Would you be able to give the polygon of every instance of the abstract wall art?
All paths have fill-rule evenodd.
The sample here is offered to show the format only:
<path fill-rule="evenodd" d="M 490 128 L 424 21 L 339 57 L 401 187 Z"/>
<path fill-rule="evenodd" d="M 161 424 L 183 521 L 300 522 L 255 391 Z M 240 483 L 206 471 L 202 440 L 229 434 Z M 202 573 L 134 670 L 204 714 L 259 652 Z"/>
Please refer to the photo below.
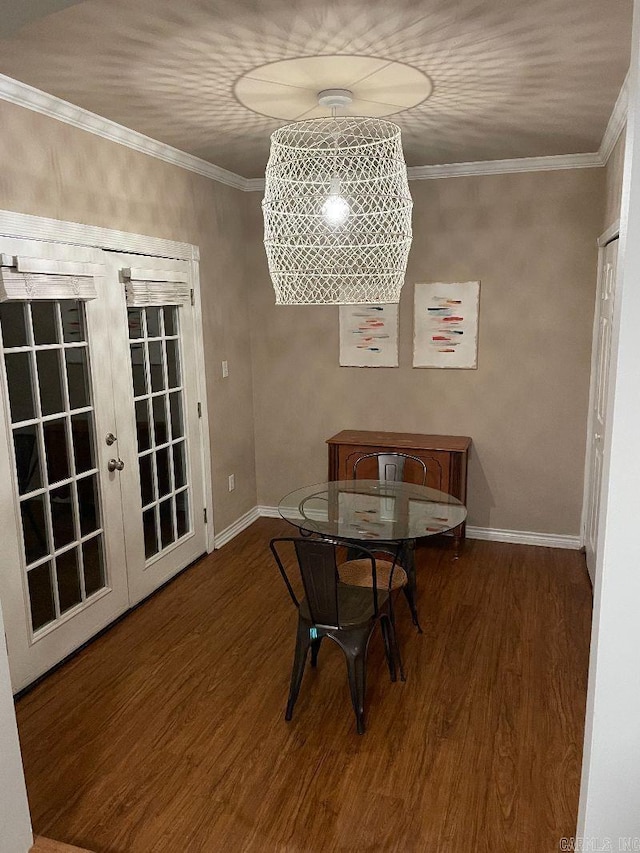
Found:
<path fill-rule="evenodd" d="M 413 367 L 453 368 L 472 369 L 477 367 L 478 318 L 480 285 L 479 281 L 454 283 L 433 282 L 416 284 L 414 300 L 414 348 Z"/>
<path fill-rule="evenodd" d="M 340 306 L 340 366 L 371 367 L 398 367 L 398 304 L 384 304 L 382 305 L 348 305 Z"/>

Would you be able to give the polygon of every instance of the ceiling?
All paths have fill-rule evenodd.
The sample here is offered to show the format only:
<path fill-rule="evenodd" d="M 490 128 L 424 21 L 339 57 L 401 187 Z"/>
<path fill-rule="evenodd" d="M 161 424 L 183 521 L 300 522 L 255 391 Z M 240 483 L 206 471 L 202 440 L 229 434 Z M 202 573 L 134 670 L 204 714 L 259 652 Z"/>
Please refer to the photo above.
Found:
<path fill-rule="evenodd" d="M 0 72 L 250 179 L 264 173 L 271 132 L 281 124 L 288 86 L 294 100 L 304 89 L 325 88 L 327 74 L 340 65 L 335 55 L 348 55 L 343 78 L 362 62 L 378 69 L 409 66 L 405 76 L 426 79 L 425 97 L 409 109 L 389 109 L 401 129 L 407 163 L 412 166 L 594 152 L 598 149 L 629 64 L 632 0 L 356 0 L 41 0 L 2 0 L 0 12 Z M 262 67 L 277 62 L 278 109 L 264 108 L 273 93 L 264 93 L 264 84 L 272 81 Z M 289 64 L 298 71 L 288 76 L 286 60 L 314 56 L 328 57 L 325 63 L 307 63 L 304 82 L 299 77 L 300 62 Z M 367 75 L 334 83 L 358 89 Z M 247 85 L 259 98 L 246 98 Z"/>

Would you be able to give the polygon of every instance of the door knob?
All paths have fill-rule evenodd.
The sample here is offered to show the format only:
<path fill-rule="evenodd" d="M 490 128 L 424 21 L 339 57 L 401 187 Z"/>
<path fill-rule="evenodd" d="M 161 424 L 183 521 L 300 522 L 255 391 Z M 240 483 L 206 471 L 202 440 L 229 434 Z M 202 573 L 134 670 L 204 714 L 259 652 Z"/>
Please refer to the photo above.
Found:
<path fill-rule="evenodd" d="M 109 472 L 122 471 L 125 463 L 120 459 L 111 458 L 108 462 L 107 468 Z"/>

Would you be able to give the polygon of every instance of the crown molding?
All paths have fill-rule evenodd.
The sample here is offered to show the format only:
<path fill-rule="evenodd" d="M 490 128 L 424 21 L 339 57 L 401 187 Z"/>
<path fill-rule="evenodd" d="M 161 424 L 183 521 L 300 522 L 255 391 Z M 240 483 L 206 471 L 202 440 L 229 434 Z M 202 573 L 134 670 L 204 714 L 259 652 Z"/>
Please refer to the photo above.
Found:
<path fill-rule="evenodd" d="M 138 132 L 21 82 L 0 74 L 0 100 L 7 101 L 73 126 L 135 150 L 240 190 L 244 190 L 246 179 L 234 173 L 144 135 Z"/>
<path fill-rule="evenodd" d="M 409 180 L 421 180 L 480 175 L 490 175 L 568 169 L 601 167 L 603 164 L 598 152 L 588 153 L 482 161 L 407 167 Z"/>
<path fill-rule="evenodd" d="M 603 164 L 606 164 L 626 124 L 628 105 L 629 74 L 627 73 L 603 136 L 599 151 Z"/>
<path fill-rule="evenodd" d="M 245 192 L 260 192 L 264 190 L 264 178 L 247 178 L 161 142 L 24 83 L 0 74 L 0 99 L 55 119 L 155 158 Z M 605 165 L 625 124 L 628 98 L 628 78 L 625 78 L 604 135 L 599 152 L 562 155 L 408 167 L 408 180 L 424 180 L 453 177 L 601 167 Z"/>
<path fill-rule="evenodd" d="M 469 176 L 488 175 L 569 169 L 602 167 L 604 163 L 599 152 L 577 154 L 495 160 L 407 167 L 407 172 L 409 181 L 414 181 Z M 264 190 L 264 178 L 259 178 L 245 179 L 244 191 L 255 192 Z"/>
<path fill-rule="evenodd" d="M 253 178 L 245 179 L 245 184 L 243 188 L 245 192 L 262 192 L 265 187 L 265 179 L 261 177 Z"/>

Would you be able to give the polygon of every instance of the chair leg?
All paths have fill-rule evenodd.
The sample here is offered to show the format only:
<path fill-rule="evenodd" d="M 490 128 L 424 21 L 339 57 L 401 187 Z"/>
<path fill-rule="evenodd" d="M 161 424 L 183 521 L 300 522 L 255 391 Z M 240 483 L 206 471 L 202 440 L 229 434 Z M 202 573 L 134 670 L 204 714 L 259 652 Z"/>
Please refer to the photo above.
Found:
<path fill-rule="evenodd" d="M 395 654 L 395 650 L 392 650 L 390 642 L 390 623 L 387 616 L 383 615 L 380 619 L 381 630 L 383 637 L 386 658 L 390 674 L 390 678 L 392 682 L 396 682 Z"/>
<path fill-rule="evenodd" d="M 395 627 L 395 619 L 393 603 L 391 599 L 389 601 L 389 621 L 390 635 L 392 642 L 392 646 L 395 652 L 398 661 L 401 681 L 406 682 L 400 650 L 397 641 L 397 637 Z"/>
<path fill-rule="evenodd" d="M 416 627 L 418 633 L 423 633 L 422 629 L 419 622 L 417 610 L 415 601 L 414 590 L 412 589 L 410 583 L 402 588 L 410 609 L 413 623 Z"/>
<path fill-rule="evenodd" d="M 363 734 L 365 730 L 364 717 L 364 702 L 366 686 L 366 645 L 358 649 L 346 653 L 348 674 L 352 703 L 356 717 L 357 729 L 358 734 Z"/>
<path fill-rule="evenodd" d="M 285 721 L 290 721 L 292 717 L 293 709 L 299 693 L 305 666 L 308 648 L 310 643 L 309 636 L 309 628 L 300 621 L 298 626 L 290 686 L 289 696 L 285 716 Z"/>
<path fill-rule="evenodd" d="M 319 637 L 318 639 L 311 642 L 311 666 L 315 668 L 317 665 L 317 661 L 321 643 L 323 637 Z"/>
<path fill-rule="evenodd" d="M 413 623 L 416 626 L 418 633 L 422 633 L 422 629 L 420 625 L 415 601 L 416 585 L 415 546 L 415 540 L 409 540 L 404 542 L 399 553 L 400 559 L 400 564 L 404 567 L 408 577 L 408 584 L 403 589 L 406 598 L 410 609 Z"/>

